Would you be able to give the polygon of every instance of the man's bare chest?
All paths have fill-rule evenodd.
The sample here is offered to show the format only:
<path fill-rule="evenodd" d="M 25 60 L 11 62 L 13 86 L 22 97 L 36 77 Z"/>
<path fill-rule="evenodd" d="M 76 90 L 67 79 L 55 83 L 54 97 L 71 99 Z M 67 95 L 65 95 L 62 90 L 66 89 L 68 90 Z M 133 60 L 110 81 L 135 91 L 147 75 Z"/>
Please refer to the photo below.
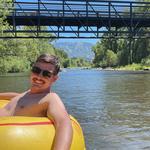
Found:
<path fill-rule="evenodd" d="M 16 105 L 14 113 L 15 116 L 34 116 L 32 117 L 37 116 L 45 116 L 47 112 L 48 103 L 47 102 L 43 102 L 41 99 L 41 97 L 35 97 L 26 95 L 26 96 L 23 97 L 19 99 Z"/>
<path fill-rule="evenodd" d="M 46 116 L 47 112 L 47 104 L 45 103 L 41 104 L 37 104 L 27 105 L 22 105 L 16 106 L 14 113 L 15 116 L 30 116 L 35 117 L 39 116 L 43 117 L 41 116 Z"/>

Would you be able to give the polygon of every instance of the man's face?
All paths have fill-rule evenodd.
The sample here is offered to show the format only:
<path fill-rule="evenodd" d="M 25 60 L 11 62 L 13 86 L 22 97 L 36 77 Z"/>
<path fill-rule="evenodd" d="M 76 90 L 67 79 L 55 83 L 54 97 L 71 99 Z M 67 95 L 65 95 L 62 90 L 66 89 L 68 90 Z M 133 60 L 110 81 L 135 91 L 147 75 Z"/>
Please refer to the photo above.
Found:
<path fill-rule="evenodd" d="M 54 65 L 48 63 L 38 62 L 36 63 L 35 63 L 32 69 L 31 74 L 30 81 L 31 79 L 31 91 L 36 92 L 40 92 L 49 91 L 49 89 L 53 83 L 58 78 L 57 75 L 52 74 L 54 73 L 54 69 L 55 69 Z"/>

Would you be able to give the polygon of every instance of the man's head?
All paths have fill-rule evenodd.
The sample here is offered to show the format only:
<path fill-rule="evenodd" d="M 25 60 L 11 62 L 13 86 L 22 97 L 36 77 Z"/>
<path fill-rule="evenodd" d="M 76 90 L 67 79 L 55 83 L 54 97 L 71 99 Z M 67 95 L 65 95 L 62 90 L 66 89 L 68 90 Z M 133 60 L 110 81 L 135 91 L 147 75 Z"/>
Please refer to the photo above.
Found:
<path fill-rule="evenodd" d="M 56 75 L 59 73 L 60 69 L 60 65 L 58 57 L 57 57 L 53 55 L 45 54 L 43 54 L 39 56 L 36 61 L 35 64 L 39 62 L 43 63 L 47 63 L 53 65 L 55 68 L 53 74 Z"/>
<path fill-rule="evenodd" d="M 60 64 L 58 58 L 56 56 L 47 54 L 43 54 L 39 56 L 33 65 L 32 70 L 31 79 L 31 83 L 32 85 L 31 90 L 37 92 L 41 92 L 49 89 L 52 84 L 56 81 L 58 77 L 57 74 L 59 73 L 60 69 Z"/>

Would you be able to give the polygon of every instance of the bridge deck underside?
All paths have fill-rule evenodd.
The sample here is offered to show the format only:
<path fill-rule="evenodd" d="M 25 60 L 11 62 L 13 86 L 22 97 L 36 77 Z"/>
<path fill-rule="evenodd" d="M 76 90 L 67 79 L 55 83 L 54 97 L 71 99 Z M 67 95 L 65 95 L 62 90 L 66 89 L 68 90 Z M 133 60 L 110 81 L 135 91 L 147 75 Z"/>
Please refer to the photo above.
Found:
<path fill-rule="evenodd" d="M 121 27 L 128 27 L 132 25 L 132 27 L 150 27 L 150 18 L 134 18 L 133 17 L 132 22 L 130 18 L 116 18 L 100 17 L 102 18 L 90 17 L 83 17 L 77 18 L 79 17 L 57 17 L 39 16 L 41 17 L 33 16 L 16 16 L 14 21 L 13 16 L 12 18 L 11 16 L 7 18 L 7 20 L 10 25 L 23 26 L 39 26 L 37 25 L 44 26 L 79 26 L 77 27 L 86 26 L 95 26 L 100 28 L 101 27 L 110 27 L 108 26 L 120 28 Z"/>

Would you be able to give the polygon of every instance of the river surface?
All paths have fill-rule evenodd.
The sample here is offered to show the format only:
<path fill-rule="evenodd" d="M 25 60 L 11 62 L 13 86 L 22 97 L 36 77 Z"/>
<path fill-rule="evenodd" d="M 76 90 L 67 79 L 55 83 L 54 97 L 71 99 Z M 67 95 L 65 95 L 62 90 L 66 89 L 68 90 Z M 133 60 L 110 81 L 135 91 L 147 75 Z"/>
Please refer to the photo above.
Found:
<path fill-rule="evenodd" d="M 80 123 L 83 129 L 84 134 L 86 143 L 87 150 L 150 150 L 150 72 L 143 72 L 107 71 L 91 70 L 67 69 L 60 73 L 60 79 L 56 83 L 53 88 L 61 97 L 69 113 L 75 117 Z M 8 76 L 0 76 L 0 92 L 9 91 L 14 91 L 21 92 L 29 88 L 29 84 L 28 75 L 16 74 Z"/>

